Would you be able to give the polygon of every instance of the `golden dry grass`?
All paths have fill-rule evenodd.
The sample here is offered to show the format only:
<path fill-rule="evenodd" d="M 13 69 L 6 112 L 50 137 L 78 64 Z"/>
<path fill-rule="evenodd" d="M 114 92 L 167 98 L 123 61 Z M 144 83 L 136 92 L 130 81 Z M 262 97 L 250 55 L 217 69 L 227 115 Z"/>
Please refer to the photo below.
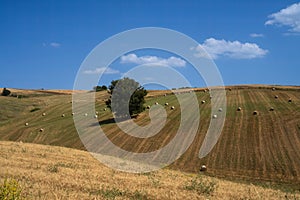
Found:
<path fill-rule="evenodd" d="M 193 190 L 184 189 L 197 174 L 183 173 L 165 169 L 155 172 L 144 174 L 132 174 L 116 171 L 101 164 L 91 156 L 88 152 L 61 147 L 15 142 L 10 142 L 0 141 L 0 182 L 6 177 L 18 179 L 23 189 L 23 194 L 29 199 L 97 199 L 114 198 L 113 191 L 117 194 L 115 199 L 220 199 L 300 199 L 300 193 L 287 193 L 277 190 L 249 184 L 236 183 L 204 176 L 205 179 L 216 182 L 217 188 L 211 195 L 199 194 Z"/>

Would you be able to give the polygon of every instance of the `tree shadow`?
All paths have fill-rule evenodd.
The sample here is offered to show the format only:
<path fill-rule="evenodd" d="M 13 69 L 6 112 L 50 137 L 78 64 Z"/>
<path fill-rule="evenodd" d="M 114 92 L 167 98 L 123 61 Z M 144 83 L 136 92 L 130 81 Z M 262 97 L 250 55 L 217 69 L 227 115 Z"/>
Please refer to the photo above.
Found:
<path fill-rule="evenodd" d="M 99 123 L 93 123 L 92 126 L 104 125 L 116 123 L 116 122 L 115 118 L 108 118 L 110 119 L 106 119 L 99 121 L 97 122 Z M 130 119 L 136 119 L 137 117 L 137 115 L 133 115 L 135 116 L 131 116 L 130 118 L 126 117 L 122 118 L 118 118 L 118 122 L 121 122 L 126 121 Z"/>
<path fill-rule="evenodd" d="M 102 125 L 116 123 L 115 119 L 113 118 L 108 118 L 110 119 L 104 119 L 106 120 L 97 121 L 99 122 L 95 124 L 99 125 Z"/>

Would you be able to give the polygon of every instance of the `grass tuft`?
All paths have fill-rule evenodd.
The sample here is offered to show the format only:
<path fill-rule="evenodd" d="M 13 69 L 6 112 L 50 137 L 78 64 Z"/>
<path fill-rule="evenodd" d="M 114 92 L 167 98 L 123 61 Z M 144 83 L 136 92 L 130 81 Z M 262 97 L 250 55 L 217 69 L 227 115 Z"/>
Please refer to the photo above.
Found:
<path fill-rule="evenodd" d="M 3 200 L 16 200 L 25 199 L 22 196 L 22 189 L 18 181 L 14 179 L 8 179 L 6 178 L 0 186 L 0 199 Z"/>
<path fill-rule="evenodd" d="M 184 189 L 188 190 L 195 191 L 199 194 L 211 195 L 216 189 L 217 187 L 217 183 L 215 181 L 211 181 L 206 178 L 204 178 L 200 175 L 195 176 L 193 179 L 188 182 L 186 186 L 184 186 Z"/>

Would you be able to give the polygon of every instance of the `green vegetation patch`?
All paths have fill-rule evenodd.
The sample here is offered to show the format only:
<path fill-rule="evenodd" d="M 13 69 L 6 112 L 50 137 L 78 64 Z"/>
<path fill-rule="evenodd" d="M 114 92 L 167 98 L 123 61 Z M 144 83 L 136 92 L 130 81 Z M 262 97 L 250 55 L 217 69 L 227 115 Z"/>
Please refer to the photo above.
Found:
<path fill-rule="evenodd" d="M 22 189 L 18 181 L 14 179 L 11 179 L 5 178 L 3 182 L 0 185 L 0 199 L 3 200 L 17 200 L 24 199 L 22 196 Z"/>

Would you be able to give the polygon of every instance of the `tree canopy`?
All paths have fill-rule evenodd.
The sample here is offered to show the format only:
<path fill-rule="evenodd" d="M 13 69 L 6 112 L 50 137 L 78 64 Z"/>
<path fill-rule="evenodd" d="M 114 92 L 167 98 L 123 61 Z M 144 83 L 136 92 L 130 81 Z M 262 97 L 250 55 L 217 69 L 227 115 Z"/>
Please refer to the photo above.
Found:
<path fill-rule="evenodd" d="M 138 114 L 143 111 L 145 110 L 144 105 L 145 101 L 144 98 L 147 94 L 147 92 L 139 83 L 132 79 L 128 78 L 122 78 L 124 79 L 117 80 L 113 80 L 109 86 L 109 93 L 111 94 L 110 98 L 106 101 L 106 105 L 114 112 L 115 116 L 120 118 L 124 117 L 128 117 L 128 113 L 130 116 Z"/>
<path fill-rule="evenodd" d="M 107 86 L 103 85 L 101 86 L 96 86 L 92 89 L 95 89 L 93 90 L 97 92 L 100 91 L 107 90 Z"/>
<path fill-rule="evenodd" d="M 5 88 L 3 88 L 3 90 L 1 94 L 3 96 L 9 96 L 11 92 L 11 91 Z"/>

